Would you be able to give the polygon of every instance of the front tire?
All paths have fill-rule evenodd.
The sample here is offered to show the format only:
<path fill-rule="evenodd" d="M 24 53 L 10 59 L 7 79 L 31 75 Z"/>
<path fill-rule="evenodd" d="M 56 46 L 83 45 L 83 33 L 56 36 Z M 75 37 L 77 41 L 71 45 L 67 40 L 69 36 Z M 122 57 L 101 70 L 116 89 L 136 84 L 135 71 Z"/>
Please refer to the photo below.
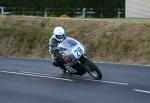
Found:
<path fill-rule="evenodd" d="M 83 66 L 84 64 L 84 66 L 88 72 L 93 78 L 97 80 L 101 80 L 102 78 L 102 73 L 101 72 L 96 65 L 86 58 L 84 60 Z"/>

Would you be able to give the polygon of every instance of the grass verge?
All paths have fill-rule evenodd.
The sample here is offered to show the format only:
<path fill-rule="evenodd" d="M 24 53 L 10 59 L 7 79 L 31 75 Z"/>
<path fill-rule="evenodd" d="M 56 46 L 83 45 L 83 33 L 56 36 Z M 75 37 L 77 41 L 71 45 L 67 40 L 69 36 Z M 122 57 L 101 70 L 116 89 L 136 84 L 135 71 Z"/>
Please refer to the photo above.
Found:
<path fill-rule="evenodd" d="M 55 26 L 63 26 L 68 34 L 83 43 L 87 50 L 87 54 L 91 59 L 96 60 L 101 60 L 120 63 L 150 63 L 150 19 L 85 19 L 63 18 L 54 18 L 36 17 L 14 16 L 1 16 L 0 19 L 0 55 L 7 56 L 13 56 L 36 57 L 40 57 L 45 58 L 49 57 L 48 48 L 48 44 L 49 38 L 52 34 L 52 32 Z"/>

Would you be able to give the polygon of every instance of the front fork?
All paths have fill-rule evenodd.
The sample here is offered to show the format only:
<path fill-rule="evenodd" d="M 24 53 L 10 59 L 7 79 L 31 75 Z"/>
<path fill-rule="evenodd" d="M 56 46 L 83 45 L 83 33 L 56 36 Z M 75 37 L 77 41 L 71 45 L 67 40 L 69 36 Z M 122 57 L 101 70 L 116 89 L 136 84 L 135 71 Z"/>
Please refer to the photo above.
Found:
<path fill-rule="evenodd" d="M 89 61 L 87 57 L 85 56 L 87 55 L 83 55 L 83 57 L 82 55 L 80 59 L 79 59 L 83 68 L 89 73 L 92 71 L 93 71 L 89 66 L 88 61 Z"/>

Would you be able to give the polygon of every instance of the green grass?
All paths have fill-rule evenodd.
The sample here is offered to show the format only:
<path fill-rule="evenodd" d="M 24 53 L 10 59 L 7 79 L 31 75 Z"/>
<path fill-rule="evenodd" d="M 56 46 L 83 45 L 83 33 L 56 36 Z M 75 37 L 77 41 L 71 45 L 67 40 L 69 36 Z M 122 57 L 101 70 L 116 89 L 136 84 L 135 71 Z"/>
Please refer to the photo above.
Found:
<path fill-rule="evenodd" d="M 138 18 L 118 18 L 120 19 L 114 18 L 88 18 L 84 19 L 85 20 L 84 21 L 100 22 L 116 23 L 130 23 L 128 24 L 137 23 L 135 24 L 143 23 L 146 24 L 144 23 L 149 24 L 150 23 L 150 19 L 148 18 L 142 18 L 144 19 Z M 80 20 L 83 21 L 83 20 L 83 19 L 79 18 L 56 18 L 58 19 L 65 20 L 63 19 L 67 20 L 65 19 L 78 21 Z"/>
<path fill-rule="evenodd" d="M 66 18 L 61 18 L 51 17 L 53 18 L 45 17 L 36 17 L 28 16 L 30 17 L 20 16 L 0 16 L 0 55 L 9 56 L 13 56 L 36 57 L 49 58 L 48 47 L 48 42 L 51 35 L 55 26 L 63 26 L 66 30 L 68 34 L 83 43 L 87 50 L 87 54 L 91 59 L 98 60 L 102 60 L 114 62 L 129 63 L 150 63 L 150 19 L 88 19 Z"/>

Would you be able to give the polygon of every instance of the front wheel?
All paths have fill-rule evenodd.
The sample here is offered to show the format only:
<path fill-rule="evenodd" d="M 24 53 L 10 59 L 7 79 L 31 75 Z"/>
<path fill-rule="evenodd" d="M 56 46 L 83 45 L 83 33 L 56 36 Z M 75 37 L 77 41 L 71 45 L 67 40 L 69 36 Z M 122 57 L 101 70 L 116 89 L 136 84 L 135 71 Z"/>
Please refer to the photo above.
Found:
<path fill-rule="evenodd" d="M 85 58 L 84 65 L 84 66 L 89 74 L 95 79 L 97 80 L 101 80 L 102 78 L 102 73 L 101 72 L 96 65 L 89 60 Z"/>
<path fill-rule="evenodd" d="M 94 65 L 96 64 L 92 65 L 89 69 L 88 73 L 95 79 L 100 80 L 102 79 L 102 74 L 99 69 Z"/>

